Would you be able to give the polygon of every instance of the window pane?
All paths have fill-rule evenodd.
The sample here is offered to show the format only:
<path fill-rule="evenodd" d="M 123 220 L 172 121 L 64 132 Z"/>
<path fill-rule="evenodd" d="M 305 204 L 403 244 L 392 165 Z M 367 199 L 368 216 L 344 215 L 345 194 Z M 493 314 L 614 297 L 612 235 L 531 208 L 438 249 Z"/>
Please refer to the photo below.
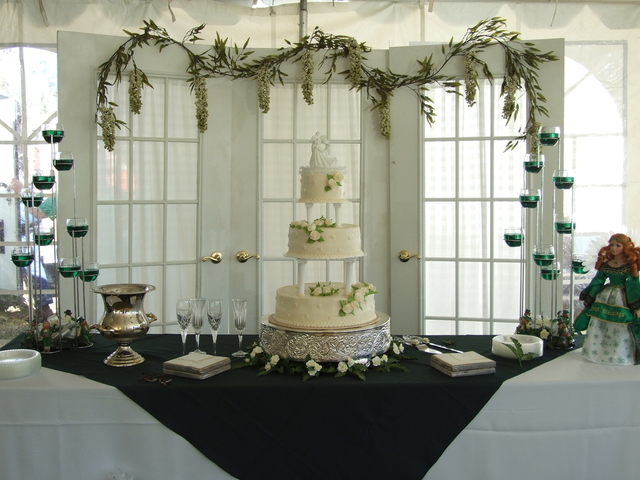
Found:
<path fill-rule="evenodd" d="M 454 257 L 456 252 L 455 237 L 455 202 L 425 202 L 424 239 L 424 249 L 426 257 Z"/>
<path fill-rule="evenodd" d="M 263 192 L 264 198 L 293 198 L 294 194 L 294 187 L 300 183 L 298 172 L 293 166 L 294 158 L 292 148 L 292 144 L 268 143 L 263 145 L 263 159 L 262 170 Z"/>
<path fill-rule="evenodd" d="M 457 295 L 455 281 L 455 262 L 449 262 L 427 261 L 424 268 L 425 274 L 425 312 L 426 316 L 444 316 L 455 317 L 456 313 L 455 299 Z"/>
<path fill-rule="evenodd" d="M 193 261 L 197 256 L 197 249 L 196 251 L 198 229 L 197 226 L 197 204 L 169 204 L 167 207 L 167 248 L 166 257 L 167 261 Z"/>
<path fill-rule="evenodd" d="M 490 254 L 491 237 L 489 202 L 465 202 L 460 204 L 459 209 L 459 229 L 460 233 L 458 241 L 459 245 L 459 256 L 469 258 L 488 258 Z"/>
<path fill-rule="evenodd" d="M 160 200 L 164 198 L 164 143 L 158 142 L 133 142 L 133 188 L 132 195 L 134 200 Z"/>
<path fill-rule="evenodd" d="M 451 142 L 427 142 L 425 145 L 425 161 L 424 165 L 425 179 L 425 196 L 428 198 L 451 198 L 455 196 L 456 188 L 456 182 L 455 143 Z"/>
<path fill-rule="evenodd" d="M 198 192 L 194 186 L 198 184 L 198 143 L 169 142 L 168 147 L 167 170 L 167 200 L 189 200 L 196 201 Z"/>

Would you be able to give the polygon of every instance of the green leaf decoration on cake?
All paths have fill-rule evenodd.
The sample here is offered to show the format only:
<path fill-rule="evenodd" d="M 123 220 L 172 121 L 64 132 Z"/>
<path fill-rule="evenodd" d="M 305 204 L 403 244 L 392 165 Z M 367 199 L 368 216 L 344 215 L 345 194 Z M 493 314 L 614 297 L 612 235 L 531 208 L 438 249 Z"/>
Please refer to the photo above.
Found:
<path fill-rule="evenodd" d="M 512 342 L 513 340 L 513 345 L 505 343 L 502 343 L 506 346 L 512 351 L 517 358 L 521 367 L 522 367 L 522 361 L 529 361 L 535 356 L 531 353 L 525 354 L 523 350 L 522 345 L 515 337 L 511 337 Z"/>
<path fill-rule="evenodd" d="M 295 221 L 290 223 L 290 228 L 297 228 L 305 231 L 308 235 L 307 243 L 323 242 L 325 240 L 322 236 L 325 228 L 336 228 L 336 223 L 331 220 L 328 220 L 323 216 L 310 223 L 306 221 Z"/>
<path fill-rule="evenodd" d="M 352 285 L 352 290 L 345 300 L 340 301 L 342 307 L 339 313 L 340 316 L 345 316 L 349 314 L 355 315 L 355 309 L 363 309 L 362 304 L 365 300 L 366 296 L 376 293 L 376 287 L 370 284 L 364 283 L 357 283 Z"/>
<path fill-rule="evenodd" d="M 327 184 L 324 188 L 325 192 L 331 191 L 333 187 L 338 186 L 342 186 L 342 182 L 344 179 L 343 173 L 338 172 L 334 174 L 327 174 Z"/>

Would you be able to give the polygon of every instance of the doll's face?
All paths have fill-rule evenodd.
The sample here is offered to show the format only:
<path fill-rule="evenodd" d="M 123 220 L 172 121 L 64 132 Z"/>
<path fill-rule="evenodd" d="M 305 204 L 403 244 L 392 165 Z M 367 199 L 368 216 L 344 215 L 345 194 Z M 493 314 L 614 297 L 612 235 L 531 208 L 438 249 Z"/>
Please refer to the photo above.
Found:
<path fill-rule="evenodd" d="M 616 256 L 620 255 L 623 251 L 623 246 L 620 242 L 614 241 L 610 243 L 611 251 L 611 253 L 615 256 Z"/>

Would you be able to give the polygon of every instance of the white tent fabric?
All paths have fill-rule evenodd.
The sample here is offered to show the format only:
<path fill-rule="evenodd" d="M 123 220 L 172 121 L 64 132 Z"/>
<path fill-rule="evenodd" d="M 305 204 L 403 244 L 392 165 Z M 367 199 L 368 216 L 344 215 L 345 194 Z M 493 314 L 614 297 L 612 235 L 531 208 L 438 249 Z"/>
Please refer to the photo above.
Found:
<path fill-rule="evenodd" d="M 441 42 L 460 35 L 469 27 L 483 19 L 498 16 L 505 18 L 510 29 L 521 32 L 524 38 L 564 38 L 568 41 L 592 41 L 628 40 L 631 48 L 637 41 L 640 30 L 640 4 L 636 2 L 473 2 L 438 0 L 431 5 L 429 1 L 414 2 L 370 1 L 347 2 L 310 2 L 307 7 L 309 29 L 318 26 L 330 33 L 351 35 L 375 48 L 385 48 L 421 42 Z M 0 5 L 0 44 L 54 44 L 59 30 L 123 36 L 123 30 L 136 31 L 145 19 L 151 19 L 168 30 L 169 34 L 179 38 L 189 29 L 202 23 L 208 24 L 204 32 L 205 41 L 212 41 L 216 33 L 242 44 L 249 37 L 251 47 L 280 47 L 285 39 L 298 41 L 299 4 L 291 3 L 268 8 L 253 8 L 230 2 L 206 0 L 8 0 Z M 633 48 L 629 52 L 633 58 Z"/>

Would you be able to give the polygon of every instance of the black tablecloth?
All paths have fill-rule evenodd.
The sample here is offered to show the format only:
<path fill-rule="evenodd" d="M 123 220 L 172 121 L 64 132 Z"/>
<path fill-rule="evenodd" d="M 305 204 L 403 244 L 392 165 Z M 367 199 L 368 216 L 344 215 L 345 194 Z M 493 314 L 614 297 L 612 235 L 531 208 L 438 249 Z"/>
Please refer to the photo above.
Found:
<path fill-rule="evenodd" d="M 366 382 L 351 376 L 337 378 L 327 375 L 303 382 L 299 376 L 289 376 L 276 373 L 258 377 L 256 368 L 235 369 L 202 381 L 176 377 L 166 386 L 141 380 L 145 373 L 162 373 L 162 362 L 181 355 L 180 335 L 148 335 L 132 343 L 133 348 L 145 357 L 145 362 L 134 367 L 116 368 L 103 365 L 104 358 L 115 349 L 115 343 L 96 335 L 92 348 L 43 355 L 43 366 L 80 375 L 116 387 L 169 428 L 185 438 L 216 464 L 235 477 L 244 480 L 272 478 L 293 479 L 421 479 L 453 440 L 479 412 L 504 381 L 561 355 L 563 351 L 546 351 L 544 356 L 519 366 L 518 362 L 494 356 L 491 352 L 491 336 L 429 337 L 437 343 L 452 339 L 456 349 L 475 351 L 497 361 L 497 374 L 473 377 L 451 378 L 429 367 L 430 355 L 407 346 L 405 353 L 416 358 L 402 361 L 409 371 L 367 372 Z M 219 336 L 217 355 L 228 356 L 238 348 L 237 337 L 232 335 Z M 206 335 L 200 348 L 212 353 L 211 338 Z M 3 348 L 19 348 L 19 338 Z M 245 336 L 244 345 L 248 346 L 257 337 Z M 195 348 L 191 335 L 188 348 Z"/>

